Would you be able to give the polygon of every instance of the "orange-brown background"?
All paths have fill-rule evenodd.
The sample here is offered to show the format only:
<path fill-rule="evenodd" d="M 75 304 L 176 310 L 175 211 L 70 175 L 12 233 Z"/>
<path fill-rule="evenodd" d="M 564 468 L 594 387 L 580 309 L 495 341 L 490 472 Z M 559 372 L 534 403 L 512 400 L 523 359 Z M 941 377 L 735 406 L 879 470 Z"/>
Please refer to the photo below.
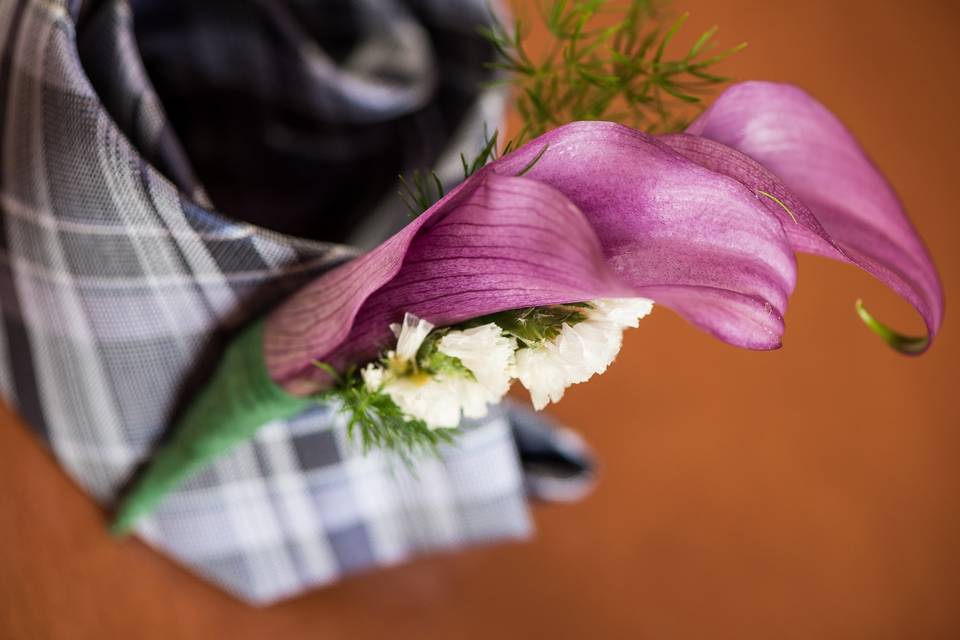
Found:
<path fill-rule="evenodd" d="M 532 543 L 467 551 L 361 577 L 265 610 L 251 609 L 200 582 L 137 542 L 117 543 L 106 535 L 101 512 L 74 487 L 9 411 L 0 417 L 0 639 L 179 638 L 519 638 L 828 638 L 960 638 L 960 390 L 957 386 L 960 333 L 950 312 L 941 337 L 927 357 L 909 360 L 888 350 L 854 318 L 852 300 L 861 295 L 880 316 L 911 330 L 919 325 L 904 304 L 853 268 L 809 258 L 800 260 L 800 282 L 790 308 L 784 350 L 771 353 L 738 352 L 690 328 L 664 309 L 630 334 L 620 359 L 606 376 L 573 390 L 551 413 L 588 434 L 604 465 L 598 490 L 583 503 L 536 509 L 539 535 Z M 719 22 L 724 43 L 748 40 L 751 46 L 725 67 L 738 78 L 788 80 L 812 91 L 847 122 L 895 184 L 940 267 L 949 300 L 960 300 L 960 181 L 957 168 L 960 43 L 960 4 L 950 0 L 779 0 L 687 0 L 676 5 L 693 13 L 688 34 Z"/>

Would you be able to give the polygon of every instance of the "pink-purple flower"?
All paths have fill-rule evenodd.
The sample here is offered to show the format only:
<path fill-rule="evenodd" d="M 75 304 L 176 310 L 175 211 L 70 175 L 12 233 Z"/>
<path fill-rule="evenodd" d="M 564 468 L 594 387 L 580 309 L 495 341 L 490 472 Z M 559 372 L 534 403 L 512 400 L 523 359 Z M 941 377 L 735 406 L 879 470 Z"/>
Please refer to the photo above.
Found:
<path fill-rule="evenodd" d="M 796 281 L 795 251 L 811 253 L 857 264 L 889 286 L 917 309 L 927 326 L 927 339 L 912 343 L 911 352 L 922 352 L 936 333 L 943 317 L 943 295 L 936 269 L 890 186 L 839 120 L 806 93 L 790 85 L 752 82 L 732 86 L 684 133 L 655 137 L 609 122 L 576 122 L 551 131 L 476 173 L 404 229 L 371 252 L 315 280 L 270 315 L 265 330 L 265 358 L 270 375 L 291 392 L 304 394 L 329 385 L 329 376 L 312 364 L 319 359 L 341 369 L 376 357 L 393 337 L 388 327 L 409 312 L 442 327 L 506 309 L 607 298 L 644 297 L 670 308 L 698 327 L 731 344 L 756 350 L 780 347 L 787 301 Z M 542 152 L 528 172 L 518 175 Z"/>

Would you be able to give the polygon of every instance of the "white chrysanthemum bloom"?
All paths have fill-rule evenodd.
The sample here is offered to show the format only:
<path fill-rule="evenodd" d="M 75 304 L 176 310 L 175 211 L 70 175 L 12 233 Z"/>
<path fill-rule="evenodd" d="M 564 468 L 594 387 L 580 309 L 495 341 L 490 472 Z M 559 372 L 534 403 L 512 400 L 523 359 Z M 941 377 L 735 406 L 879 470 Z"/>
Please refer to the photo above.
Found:
<path fill-rule="evenodd" d="M 448 356 L 456 358 L 472 373 L 476 381 L 489 391 L 491 403 L 499 401 L 509 388 L 514 357 L 517 346 L 515 339 L 504 335 L 500 327 L 493 323 L 487 324 L 460 331 L 451 331 L 442 337 L 438 344 L 438 350 Z"/>
<path fill-rule="evenodd" d="M 498 402 L 509 389 L 516 340 L 504 336 L 497 325 L 490 324 L 462 331 L 450 331 L 438 343 L 438 350 L 448 356 L 458 358 L 473 377 L 466 373 L 447 372 L 435 375 L 420 372 L 411 374 L 405 364 L 415 359 L 417 352 L 432 328 L 432 324 L 407 314 L 402 326 L 396 325 L 391 326 L 398 338 L 397 350 L 387 353 L 387 359 L 391 364 L 389 369 L 377 364 L 371 364 L 360 371 L 365 385 L 371 391 L 381 391 L 387 394 L 408 417 L 421 420 L 430 428 L 456 427 L 463 416 L 475 418 L 486 416 L 489 405 Z"/>
<path fill-rule="evenodd" d="M 487 414 L 490 397 L 488 390 L 475 381 L 463 376 L 432 377 L 425 375 L 397 377 L 387 374 L 383 368 L 375 365 L 369 365 L 360 372 L 368 389 L 372 391 L 381 391 L 389 396 L 405 415 L 422 421 L 431 429 L 456 427 L 461 422 L 461 415 L 471 418 L 479 418 Z"/>
<path fill-rule="evenodd" d="M 553 339 L 517 351 L 514 374 L 529 391 L 535 408 L 539 411 L 551 402 L 558 402 L 562 397 L 567 386 L 585 381 L 594 375 L 604 372 L 619 352 L 624 328 L 638 326 L 639 320 L 650 313 L 653 305 L 652 301 L 641 298 L 629 299 L 603 299 L 590 302 L 593 307 L 584 310 L 585 320 L 573 325 L 563 324 L 559 334 Z"/>

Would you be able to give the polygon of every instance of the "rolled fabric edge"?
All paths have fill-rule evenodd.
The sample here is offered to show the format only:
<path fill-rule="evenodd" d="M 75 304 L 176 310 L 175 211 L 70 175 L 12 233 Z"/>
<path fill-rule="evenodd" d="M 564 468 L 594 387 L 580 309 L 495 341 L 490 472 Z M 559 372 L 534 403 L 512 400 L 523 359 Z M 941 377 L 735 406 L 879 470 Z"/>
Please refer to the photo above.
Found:
<path fill-rule="evenodd" d="M 228 346 L 213 376 L 174 427 L 169 441 L 161 446 L 148 461 L 146 467 L 119 502 L 110 530 L 114 536 L 123 537 L 132 531 L 139 520 L 157 508 L 167 495 L 216 457 L 253 436 L 257 430 L 271 421 L 292 417 L 309 407 L 315 400 L 290 394 L 276 383 L 269 374 L 264 361 L 263 344 L 264 321 L 260 320 L 245 328 Z"/>

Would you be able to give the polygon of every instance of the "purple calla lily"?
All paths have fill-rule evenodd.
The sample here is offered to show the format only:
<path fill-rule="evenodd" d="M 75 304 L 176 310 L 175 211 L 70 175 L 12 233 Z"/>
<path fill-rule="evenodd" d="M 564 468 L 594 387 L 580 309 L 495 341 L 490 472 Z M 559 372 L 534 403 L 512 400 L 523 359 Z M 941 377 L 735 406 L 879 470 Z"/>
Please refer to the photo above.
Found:
<path fill-rule="evenodd" d="M 387 326 L 408 311 L 443 326 L 509 308 L 622 296 L 644 296 L 673 309 L 695 325 L 733 345 L 755 349 L 778 348 L 783 331 L 783 315 L 796 278 L 795 250 L 848 261 L 864 268 L 914 305 L 926 322 L 929 339 L 935 335 L 943 314 L 943 294 L 934 266 L 888 184 L 844 127 L 831 113 L 801 90 L 788 85 L 754 82 L 734 85 L 683 134 L 654 137 L 608 122 L 581 122 L 559 127 L 477 173 L 394 237 L 364 257 L 319 278 L 270 315 L 265 332 L 266 363 L 272 376 L 289 390 L 303 393 L 327 385 L 326 375 L 311 365 L 319 358 L 339 368 L 374 357 L 391 337 Z M 547 150 L 523 177 L 516 177 L 546 146 Z"/>

